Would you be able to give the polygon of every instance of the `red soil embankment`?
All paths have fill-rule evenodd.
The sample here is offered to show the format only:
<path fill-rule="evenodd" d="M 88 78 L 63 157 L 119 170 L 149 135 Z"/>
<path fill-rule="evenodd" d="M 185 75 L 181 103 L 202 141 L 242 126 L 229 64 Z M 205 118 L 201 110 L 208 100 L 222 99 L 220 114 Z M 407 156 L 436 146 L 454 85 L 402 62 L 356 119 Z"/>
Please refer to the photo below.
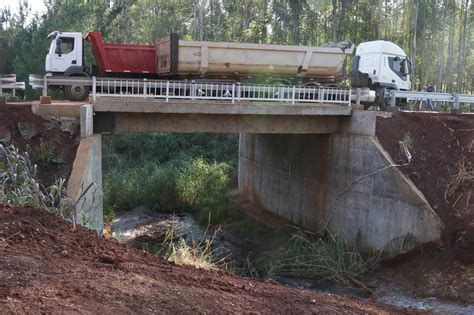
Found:
<path fill-rule="evenodd" d="M 0 106 L 0 139 L 5 138 L 11 142 L 23 152 L 28 151 L 34 163 L 38 163 L 41 153 L 39 148 L 42 143 L 44 149 L 52 149 L 57 162 L 46 165 L 41 165 L 38 176 L 40 181 L 46 185 L 52 184 L 56 178 L 62 178 L 67 179 L 70 174 L 80 139 L 78 130 L 73 134 L 61 130 L 58 121 L 46 121 L 32 112 L 31 107 L 31 103 L 27 102 L 13 103 Z M 31 139 L 26 139 L 21 133 L 19 129 L 19 124 L 21 124 L 34 135 Z"/>
<path fill-rule="evenodd" d="M 402 311 L 393 307 L 373 304 L 352 298 L 325 295 L 275 284 L 256 279 L 242 278 L 224 271 L 207 271 L 188 266 L 179 266 L 144 252 L 118 244 L 115 240 L 99 238 L 92 232 L 78 226 L 74 231 L 71 224 L 53 215 L 37 209 L 0 206 L 0 307 L 4 313 L 153 313 L 266 313 L 270 314 L 336 313 L 385 313 Z"/>
<path fill-rule="evenodd" d="M 435 296 L 445 299 L 470 303 L 474 303 L 474 184 L 471 180 L 458 187 L 452 195 L 446 195 L 447 188 L 451 187 L 455 176 L 459 176 L 461 165 L 466 173 L 474 171 L 474 114 L 464 114 L 460 116 L 437 113 L 402 112 L 394 114 L 392 118 L 377 117 L 376 134 L 383 147 L 389 152 L 395 162 L 405 163 L 406 159 L 400 149 L 400 140 L 411 138 L 411 147 L 412 161 L 408 166 L 400 167 L 401 171 L 413 181 L 445 224 L 442 239 L 442 246 L 429 244 L 411 253 L 404 255 L 389 263 L 390 266 L 379 271 L 378 276 L 399 282 L 422 296 Z"/>

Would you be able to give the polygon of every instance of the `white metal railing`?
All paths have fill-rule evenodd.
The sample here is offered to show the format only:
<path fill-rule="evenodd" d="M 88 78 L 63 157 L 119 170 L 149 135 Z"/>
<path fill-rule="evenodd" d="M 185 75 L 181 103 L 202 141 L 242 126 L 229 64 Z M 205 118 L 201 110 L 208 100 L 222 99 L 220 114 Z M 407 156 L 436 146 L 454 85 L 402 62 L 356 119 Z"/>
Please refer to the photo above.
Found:
<path fill-rule="evenodd" d="M 288 86 L 284 86 L 253 84 L 225 83 L 182 81 L 140 80 L 122 80 L 103 78 L 93 79 L 92 90 L 92 95 L 93 99 L 99 96 L 145 97 L 169 100 L 171 99 L 210 100 L 226 100 L 234 103 L 240 101 L 265 101 L 288 102 L 294 104 L 295 102 L 318 103 L 333 103 L 350 105 L 351 99 L 351 90 L 347 89 L 320 87 Z"/>
<path fill-rule="evenodd" d="M 11 90 L 14 97 L 15 95 L 16 97 L 16 90 L 24 90 L 25 88 L 25 82 L 16 82 L 16 74 L 0 74 L 0 94 L 2 94 L 4 89 L 5 90 Z"/>
<path fill-rule="evenodd" d="M 465 94 L 449 93 L 426 92 L 408 91 L 403 91 L 391 90 L 390 93 L 390 98 L 391 106 L 396 106 L 396 98 L 404 98 L 414 100 L 419 100 L 424 101 L 429 100 L 439 102 L 444 102 L 453 103 L 453 109 L 460 109 L 460 103 L 474 103 L 474 95 Z"/>
<path fill-rule="evenodd" d="M 30 75 L 30 83 L 33 88 L 43 89 L 43 93 L 47 93 L 47 85 L 91 85 L 91 95 L 93 100 L 103 96 L 122 97 L 134 97 L 160 99 L 167 101 L 179 99 L 184 100 L 212 100 L 229 101 L 233 103 L 241 101 L 267 101 L 293 103 L 326 103 L 350 106 L 351 100 L 351 89 L 324 87 L 286 86 L 214 82 L 182 81 L 174 81 L 139 79 L 68 77 L 58 77 Z"/>

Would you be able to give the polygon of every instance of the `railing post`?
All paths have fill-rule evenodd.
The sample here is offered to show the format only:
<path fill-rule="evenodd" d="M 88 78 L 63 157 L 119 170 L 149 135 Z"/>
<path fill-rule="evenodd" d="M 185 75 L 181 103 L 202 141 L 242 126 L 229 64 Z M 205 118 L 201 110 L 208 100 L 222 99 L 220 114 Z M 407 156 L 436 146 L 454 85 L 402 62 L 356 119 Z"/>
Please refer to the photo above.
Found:
<path fill-rule="evenodd" d="M 453 108 L 451 112 L 451 113 L 457 115 L 461 115 L 462 113 L 462 109 L 461 111 L 460 104 L 459 95 L 454 93 L 453 92 L 454 104 Z"/>
<path fill-rule="evenodd" d="M 396 92 L 397 91 L 393 90 L 391 92 L 391 98 L 390 105 L 391 107 L 395 107 L 396 105 Z"/>
<path fill-rule="evenodd" d="M 236 90 L 237 97 L 237 101 L 240 101 L 241 95 L 241 84 L 239 81 L 237 84 L 237 92 Z"/>
<path fill-rule="evenodd" d="M 235 102 L 235 84 L 236 83 L 232 84 L 232 104 L 236 103 Z"/>
<path fill-rule="evenodd" d="M 92 96 L 94 102 L 96 99 L 96 78 L 94 75 L 92 78 Z"/>
<path fill-rule="evenodd" d="M 170 101 L 169 100 L 169 81 L 167 81 L 166 88 L 166 102 Z"/>
<path fill-rule="evenodd" d="M 190 85 L 190 89 L 191 99 L 194 100 L 195 100 L 196 92 L 196 84 L 194 80 L 192 80 Z"/>
<path fill-rule="evenodd" d="M 459 110 L 460 108 L 459 96 L 458 94 L 454 94 L 454 109 Z"/>
<path fill-rule="evenodd" d="M 356 92 L 356 105 L 360 106 L 361 92 L 361 88 L 359 87 L 357 87 Z"/>
<path fill-rule="evenodd" d="M 296 88 L 297 87 L 293 86 L 292 93 L 292 104 L 295 104 L 295 98 Z"/>
<path fill-rule="evenodd" d="M 47 75 L 44 75 L 43 80 L 43 87 L 42 96 L 47 96 Z"/>
<path fill-rule="evenodd" d="M 147 80 L 145 77 L 143 80 L 143 93 L 146 98 L 147 95 Z"/>

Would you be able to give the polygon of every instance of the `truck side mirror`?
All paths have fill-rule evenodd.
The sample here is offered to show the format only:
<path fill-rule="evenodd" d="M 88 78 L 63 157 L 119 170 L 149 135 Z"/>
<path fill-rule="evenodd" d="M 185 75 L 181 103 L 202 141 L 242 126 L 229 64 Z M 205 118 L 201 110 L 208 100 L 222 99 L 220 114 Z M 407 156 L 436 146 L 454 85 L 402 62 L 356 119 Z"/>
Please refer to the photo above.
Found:
<path fill-rule="evenodd" d="M 59 55 L 60 58 L 62 54 L 61 47 L 62 41 L 59 37 L 56 41 L 56 44 L 55 53 Z"/>

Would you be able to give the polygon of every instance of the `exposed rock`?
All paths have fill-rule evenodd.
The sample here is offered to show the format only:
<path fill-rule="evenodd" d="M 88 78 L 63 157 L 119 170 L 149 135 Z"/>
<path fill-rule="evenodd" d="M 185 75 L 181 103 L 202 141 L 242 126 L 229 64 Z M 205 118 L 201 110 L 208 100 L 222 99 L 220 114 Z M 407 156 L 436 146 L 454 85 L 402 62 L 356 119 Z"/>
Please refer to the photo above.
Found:
<path fill-rule="evenodd" d="M 70 133 L 72 135 L 76 134 L 78 132 L 79 128 L 79 120 L 75 118 L 66 117 L 62 117 L 59 119 L 60 123 L 60 128 L 62 131 Z"/>
<path fill-rule="evenodd" d="M 7 141 L 11 141 L 12 137 L 12 134 L 8 127 L 4 126 L 0 126 L 0 140 Z"/>
<path fill-rule="evenodd" d="M 20 133 L 25 140 L 29 140 L 41 134 L 43 128 L 33 123 L 25 122 L 19 122 L 17 125 L 20 132 Z"/>
<path fill-rule="evenodd" d="M 48 130 L 59 129 L 61 125 L 61 122 L 57 119 L 53 117 L 51 117 L 44 121 L 43 126 L 46 130 Z"/>

